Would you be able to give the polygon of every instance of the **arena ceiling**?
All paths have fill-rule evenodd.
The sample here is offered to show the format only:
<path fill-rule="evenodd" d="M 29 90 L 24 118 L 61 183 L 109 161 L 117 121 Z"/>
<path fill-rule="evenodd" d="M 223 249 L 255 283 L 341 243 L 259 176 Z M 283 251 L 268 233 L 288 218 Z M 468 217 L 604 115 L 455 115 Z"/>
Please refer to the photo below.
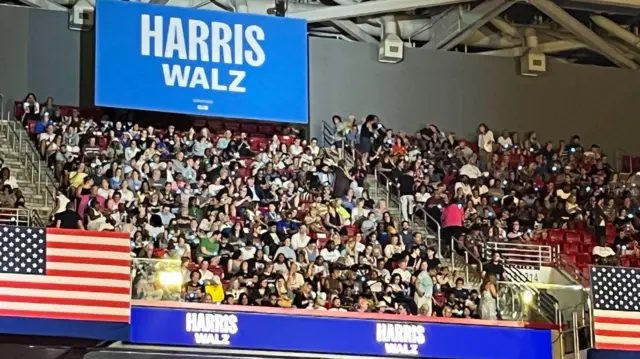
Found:
<path fill-rule="evenodd" d="M 531 48 L 564 61 L 603 66 L 614 66 L 635 70 L 640 67 L 640 0 L 529 0 L 525 1 L 499 0 L 470 1 L 466 0 L 311 0 L 307 1 L 281 0 L 141 0 L 145 2 L 177 6 L 277 15 L 306 19 L 309 23 L 310 36 L 332 37 L 348 41 L 363 41 L 377 45 L 385 34 L 394 33 L 404 41 L 405 46 L 430 50 L 466 52 L 505 57 L 519 57 Z M 67 11 L 74 6 L 94 6 L 94 0 L 5 0 L 51 10 Z"/>

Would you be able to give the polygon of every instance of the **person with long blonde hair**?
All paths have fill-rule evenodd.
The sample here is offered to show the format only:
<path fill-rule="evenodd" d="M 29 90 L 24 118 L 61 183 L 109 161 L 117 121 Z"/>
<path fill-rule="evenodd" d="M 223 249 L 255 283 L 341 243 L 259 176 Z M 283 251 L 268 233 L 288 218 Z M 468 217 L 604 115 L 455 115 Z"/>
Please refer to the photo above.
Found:
<path fill-rule="evenodd" d="M 480 309 L 480 317 L 483 319 L 493 320 L 497 320 L 497 298 L 498 294 L 497 289 L 497 280 L 495 274 L 487 273 L 483 279 L 482 284 L 480 288 L 481 292 Z"/>

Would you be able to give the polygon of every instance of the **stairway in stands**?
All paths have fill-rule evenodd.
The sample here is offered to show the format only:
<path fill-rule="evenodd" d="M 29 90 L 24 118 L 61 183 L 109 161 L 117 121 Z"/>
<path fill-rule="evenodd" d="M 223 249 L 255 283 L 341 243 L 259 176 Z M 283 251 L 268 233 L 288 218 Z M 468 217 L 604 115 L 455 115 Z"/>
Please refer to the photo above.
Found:
<path fill-rule="evenodd" d="M 390 189 L 388 185 L 382 185 L 378 178 L 379 174 L 375 173 L 367 176 L 365 180 L 364 186 L 368 191 L 371 198 L 377 203 L 383 200 L 387 203 L 388 211 L 396 223 L 400 224 L 403 220 L 400 210 L 400 202 L 394 190 Z M 465 278 L 466 283 L 469 288 L 475 288 L 479 286 L 481 282 L 481 277 L 477 268 L 471 266 L 461 257 L 453 257 L 440 255 L 442 265 L 450 268 L 454 278 L 460 277 Z M 430 246 L 438 247 L 439 231 L 435 231 L 428 227 L 426 222 L 431 220 L 418 214 L 411 217 L 411 227 L 413 232 L 423 234 L 426 242 Z M 333 142 L 333 127 L 330 123 L 323 122 L 323 146 L 330 146 Z M 354 153 L 349 151 L 344 151 L 345 154 L 344 159 L 350 166 L 354 166 Z"/>
<path fill-rule="evenodd" d="M 27 208 L 35 210 L 41 218 L 46 219 L 48 215 L 55 206 L 56 183 L 52 175 L 51 171 L 42 160 L 25 129 L 20 123 L 14 120 L 5 120 L 0 122 L 0 156 L 4 161 L 4 165 L 10 169 L 12 176 L 16 178 L 19 187 L 25 197 Z"/>

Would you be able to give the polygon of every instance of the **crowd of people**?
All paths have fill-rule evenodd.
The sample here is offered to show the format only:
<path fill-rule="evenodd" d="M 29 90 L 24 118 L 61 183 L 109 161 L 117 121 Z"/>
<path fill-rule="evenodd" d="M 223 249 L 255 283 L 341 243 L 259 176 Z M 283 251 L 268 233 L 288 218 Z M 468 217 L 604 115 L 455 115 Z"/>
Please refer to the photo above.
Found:
<path fill-rule="evenodd" d="M 40 105 L 32 94 L 24 102 L 22 119 L 30 128 L 41 153 L 62 183 L 52 217 L 53 227 L 131 232 L 134 298 L 235 304 L 495 319 L 500 316 L 496 308 L 498 281 L 505 279 L 498 252 L 487 258 L 482 246 L 488 241 L 533 241 L 544 237 L 547 229 L 593 227 L 604 248 L 606 224 L 618 225 L 620 236 L 610 249 L 616 254 L 637 255 L 634 237 L 638 226 L 635 175 L 621 182 L 596 145 L 585 151 L 576 135 L 568 144 L 539 143 L 534 132 L 521 141 L 516 132 L 505 132 L 497 139 L 484 123 L 478 127 L 478 142 L 469 143 L 430 124 L 413 136 L 385 127 L 375 115 L 369 115 L 359 124 L 354 115 L 345 120 L 334 116 L 335 133 L 330 145 L 322 147 L 316 138 L 308 140 L 292 129 L 259 142 L 243 131 L 212 133 L 206 126 L 180 131 L 170 124 L 162 129 L 115 119 L 84 119 L 77 110 L 64 114 L 51 99 Z M 442 223 L 442 238 L 457 237 L 457 245 L 444 251 L 469 251 L 485 263 L 481 288 L 472 289 L 440 262 L 433 243 L 428 243 L 424 234 L 412 231 L 412 216 L 423 211 Z M 402 207 L 400 219 L 389 214 L 386 201 L 374 201 L 365 187 L 365 177 L 375 173 L 397 190 Z M 152 259 L 174 259 L 181 262 L 179 287 L 172 289 L 160 280 L 160 262 Z"/>

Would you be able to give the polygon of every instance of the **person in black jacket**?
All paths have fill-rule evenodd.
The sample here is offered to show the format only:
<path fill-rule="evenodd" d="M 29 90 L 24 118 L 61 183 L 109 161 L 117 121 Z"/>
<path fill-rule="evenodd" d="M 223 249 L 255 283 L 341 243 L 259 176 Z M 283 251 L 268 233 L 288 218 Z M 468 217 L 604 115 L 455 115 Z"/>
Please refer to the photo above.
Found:
<path fill-rule="evenodd" d="M 413 169 L 408 171 L 399 176 L 398 181 L 399 193 L 401 208 L 401 214 L 404 221 L 410 221 L 409 214 L 413 213 L 414 199 L 414 184 L 415 182 Z"/>
<path fill-rule="evenodd" d="M 592 217 L 593 215 L 593 220 L 594 230 L 597 242 L 600 246 L 604 246 L 606 242 L 606 223 L 608 218 L 604 210 L 604 198 L 601 196 L 597 198 L 595 208 L 594 206 Z"/>

